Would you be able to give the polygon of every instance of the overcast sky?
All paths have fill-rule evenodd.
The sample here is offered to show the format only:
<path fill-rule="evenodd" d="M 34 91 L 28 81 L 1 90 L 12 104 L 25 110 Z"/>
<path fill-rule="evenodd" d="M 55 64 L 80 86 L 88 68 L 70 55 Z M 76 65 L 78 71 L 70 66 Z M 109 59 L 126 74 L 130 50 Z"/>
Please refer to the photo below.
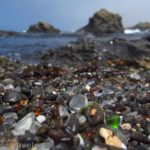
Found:
<path fill-rule="evenodd" d="M 115 12 L 120 13 L 121 16 L 123 16 L 123 22 L 124 26 L 129 26 L 142 21 L 150 21 L 150 0 L 0 0 L 0 29 L 13 30 L 21 31 L 27 29 L 29 25 L 38 22 L 39 20 L 46 21 L 50 23 L 56 27 L 64 31 L 72 31 L 77 29 L 84 25 L 88 23 L 88 18 L 92 16 L 94 12 L 95 12 L 101 9 L 101 8 L 105 8 L 111 11 L 117 13 Z"/>

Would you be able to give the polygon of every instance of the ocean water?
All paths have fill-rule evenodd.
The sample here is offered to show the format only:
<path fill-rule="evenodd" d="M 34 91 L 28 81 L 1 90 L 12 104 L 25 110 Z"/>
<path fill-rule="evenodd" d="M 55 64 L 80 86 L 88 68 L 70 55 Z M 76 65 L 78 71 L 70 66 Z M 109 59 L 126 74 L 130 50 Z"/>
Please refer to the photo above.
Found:
<path fill-rule="evenodd" d="M 52 48 L 56 48 L 60 46 L 63 46 L 71 42 L 72 41 L 76 41 L 77 39 L 77 35 L 73 34 L 55 34 L 51 35 L 47 34 L 26 34 L 28 33 L 16 36 L 10 36 L 0 37 L 0 54 L 1 56 L 5 56 L 11 59 L 16 60 L 23 61 L 27 61 L 32 62 L 35 58 L 37 54 L 38 56 L 41 52 L 43 53 L 47 51 L 48 49 Z"/>

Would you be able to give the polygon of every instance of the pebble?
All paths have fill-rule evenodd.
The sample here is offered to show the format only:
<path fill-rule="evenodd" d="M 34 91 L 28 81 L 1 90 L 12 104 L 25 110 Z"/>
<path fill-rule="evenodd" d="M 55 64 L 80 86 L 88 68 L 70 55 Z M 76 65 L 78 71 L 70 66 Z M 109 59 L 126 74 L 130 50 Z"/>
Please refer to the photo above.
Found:
<path fill-rule="evenodd" d="M 5 85 L 14 84 L 15 81 L 13 79 L 7 78 L 3 80 L 2 79 L 2 83 Z"/>
<path fill-rule="evenodd" d="M 90 91 L 91 89 L 92 88 L 88 85 L 87 85 L 84 87 L 88 90 L 86 91 Z"/>
<path fill-rule="evenodd" d="M 118 128 L 120 124 L 121 120 L 119 115 L 113 115 L 106 118 L 106 123 L 107 125 L 112 127 L 113 128 Z"/>
<path fill-rule="evenodd" d="M 5 88 L 3 89 L 8 90 L 14 90 L 14 85 L 13 84 L 9 84 L 3 87 Z"/>
<path fill-rule="evenodd" d="M 85 147 L 85 142 L 83 138 L 80 134 L 77 134 L 76 137 L 79 141 L 79 145 Z"/>
<path fill-rule="evenodd" d="M 0 73 L 4 73 L 5 71 L 5 69 L 0 66 Z"/>
<path fill-rule="evenodd" d="M 120 139 L 115 135 L 114 135 L 112 131 L 105 128 L 100 128 L 99 132 L 100 136 L 101 136 L 105 139 L 105 143 L 109 145 L 114 146 L 120 148 L 127 149 L 124 143 L 122 143 Z"/>
<path fill-rule="evenodd" d="M 132 137 L 135 141 L 136 140 L 140 142 L 147 141 L 147 139 L 146 135 L 141 132 L 137 131 L 136 131 L 132 133 Z"/>
<path fill-rule="evenodd" d="M 34 83 L 34 84 L 38 86 L 40 86 L 44 83 L 42 82 L 44 81 L 40 80 Z"/>
<path fill-rule="evenodd" d="M 150 93 L 149 93 L 143 97 L 144 98 L 140 100 L 140 103 L 143 104 L 150 103 Z"/>
<path fill-rule="evenodd" d="M 73 133 L 77 133 L 79 128 L 79 115 L 72 113 L 74 114 L 71 114 L 69 118 L 66 122 L 65 125 L 66 129 L 70 134 L 70 132 Z"/>
<path fill-rule="evenodd" d="M 41 125 L 39 122 L 35 121 L 34 120 L 31 126 L 28 131 L 31 133 L 36 134 L 38 129 L 42 126 Z"/>
<path fill-rule="evenodd" d="M 98 62 L 91 62 L 88 57 L 88 64 L 83 67 L 81 66 L 72 66 L 67 68 L 68 70 L 63 74 L 63 68 L 51 66 L 45 64 L 33 65 L 26 65 L 7 62 L 0 67 L 1 72 L 0 91 L 0 144 L 11 141 L 13 146 L 13 138 L 17 139 L 18 144 L 26 143 L 30 145 L 25 149 L 36 150 L 44 149 L 59 150 L 71 150 L 69 149 L 80 150 L 86 149 L 95 150 L 120 150 L 120 147 L 126 149 L 126 145 L 129 150 L 135 150 L 148 149 L 150 140 L 150 129 L 149 120 L 150 110 L 149 99 L 150 95 L 149 74 L 150 72 L 138 66 L 135 71 L 134 63 L 123 60 L 116 60 L 117 64 L 112 60 L 105 66 Z M 113 121 L 108 122 L 107 117 L 109 116 Z M 0 147 L 0 150 L 3 149 L 11 150 L 6 147 Z M 111 116 L 118 114 L 117 120 L 116 118 Z M 122 115 L 122 121 L 119 120 L 120 115 Z"/>
<path fill-rule="evenodd" d="M 144 129 L 145 129 L 145 133 L 146 135 L 150 135 L 150 122 L 147 122 Z"/>
<path fill-rule="evenodd" d="M 35 114 L 32 112 L 28 114 L 23 118 L 17 122 L 13 131 L 14 135 L 24 135 L 26 130 L 29 130 L 31 127 L 35 119 Z"/>
<path fill-rule="evenodd" d="M 51 85 L 48 86 L 44 88 L 46 89 L 44 89 L 47 94 L 52 94 L 53 90 L 54 92 L 54 87 Z"/>
<path fill-rule="evenodd" d="M 134 119 L 134 116 L 132 115 L 125 115 L 123 118 L 123 120 L 124 122 L 133 123 Z"/>
<path fill-rule="evenodd" d="M 18 117 L 17 113 L 13 112 L 7 112 L 9 113 L 4 113 L 4 115 L 3 115 L 5 119 L 11 118 L 15 120 L 19 119 L 18 118 Z"/>
<path fill-rule="evenodd" d="M 4 115 L 3 115 L 5 120 L 4 123 L 5 124 L 11 125 L 11 126 L 17 122 L 15 121 L 19 118 L 18 117 L 17 113 L 11 112 L 7 112 L 9 113 L 4 113 Z"/>
<path fill-rule="evenodd" d="M 131 74 L 130 75 L 131 80 L 132 79 L 138 80 L 142 77 L 136 72 L 135 72 Z"/>
<path fill-rule="evenodd" d="M 87 106 L 88 102 L 88 100 L 86 96 L 82 95 L 77 95 L 73 97 L 69 104 L 70 108 L 77 110 L 79 110 L 84 107 Z"/>
<path fill-rule="evenodd" d="M 46 117 L 44 115 L 40 115 L 36 117 L 36 120 L 40 123 L 44 123 L 42 122 L 46 121 Z"/>
<path fill-rule="evenodd" d="M 138 145 L 137 148 L 137 150 L 150 150 L 146 148 L 148 147 L 144 145 Z"/>
<path fill-rule="evenodd" d="M 70 116 L 68 111 L 65 106 L 61 106 L 63 105 L 59 106 L 58 110 L 59 108 L 59 113 L 60 117 L 64 118 L 68 117 L 67 118 Z"/>
<path fill-rule="evenodd" d="M 79 117 L 79 124 L 82 125 L 87 121 L 86 117 L 83 115 Z"/>
<path fill-rule="evenodd" d="M 48 150 L 52 149 L 53 145 L 52 143 L 48 142 L 43 142 L 45 143 L 35 144 L 34 147 L 33 146 L 31 150 Z"/>
<path fill-rule="evenodd" d="M 93 146 L 91 150 L 108 150 L 108 148 L 104 146 Z"/>
<path fill-rule="evenodd" d="M 53 139 L 53 140 L 59 142 L 57 141 L 61 142 L 60 141 L 66 142 L 64 141 L 72 141 L 72 139 L 70 135 L 66 133 L 61 129 L 49 129 L 48 132 L 48 136 Z"/>
<path fill-rule="evenodd" d="M 93 92 L 93 95 L 96 97 L 101 97 L 103 95 L 102 91 L 97 90 Z"/>
<path fill-rule="evenodd" d="M 104 122 L 104 111 L 103 110 L 98 103 L 90 103 L 92 104 L 88 103 L 90 104 L 84 109 L 83 108 L 83 113 L 86 117 L 88 122 L 93 126 L 95 126 L 99 124 L 103 124 Z"/>
<path fill-rule="evenodd" d="M 2 125 L 5 121 L 5 119 L 3 115 L 0 115 L 0 125 Z"/>
<path fill-rule="evenodd" d="M 27 99 L 26 96 L 25 96 L 22 94 L 18 92 L 14 91 L 10 91 L 6 92 L 6 94 L 4 96 L 4 101 L 7 102 L 12 103 L 16 103 L 20 101 L 22 99 Z"/>
<path fill-rule="evenodd" d="M 121 125 L 121 128 L 124 130 L 130 130 L 132 127 L 130 123 L 125 123 Z"/>
<path fill-rule="evenodd" d="M 52 150 L 70 150 L 70 148 L 66 145 L 68 144 L 62 143 L 58 143 L 60 144 L 55 145 Z"/>
<path fill-rule="evenodd" d="M 130 117 L 134 116 L 137 116 L 138 114 L 138 112 L 136 111 L 135 111 L 128 113 L 127 117 L 128 116 L 132 116 Z"/>

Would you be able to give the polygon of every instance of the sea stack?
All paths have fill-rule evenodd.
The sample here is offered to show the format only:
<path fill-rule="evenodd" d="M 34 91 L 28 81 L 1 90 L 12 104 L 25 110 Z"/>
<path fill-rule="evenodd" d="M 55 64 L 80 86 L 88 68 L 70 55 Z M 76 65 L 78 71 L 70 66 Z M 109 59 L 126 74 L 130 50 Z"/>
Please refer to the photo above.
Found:
<path fill-rule="evenodd" d="M 57 29 L 53 26 L 46 22 L 40 22 L 42 21 L 39 22 L 36 24 L 29 26 L 29 30 L 28 28 L 27 32 L 32 33 L 40 33 L 38 32 L 47 33 L 59 33 L 60 31 L 61 30 Z"/>
<path fill-rule="evenodd" d="M 132 27 L 131 28 L 131 29 L 135 29 L 146 30 L 150 30 L 150 22 L 141 22 L 137 24 Z"/>
<path fill-rule="evenodd" d="M 89 19 L 89 23 L 88 24 L 77 31 L 79 33 L 93 33 L 93 34 L 98 36 L 103 34 L 112 33 L 116 33 L 123 32 L 122 18 L 121 17 L 119 14 L 115 14 L 110 12 L 105 9 L 101 9 L 101 10 L 95 13 L 92 18 Z"/>

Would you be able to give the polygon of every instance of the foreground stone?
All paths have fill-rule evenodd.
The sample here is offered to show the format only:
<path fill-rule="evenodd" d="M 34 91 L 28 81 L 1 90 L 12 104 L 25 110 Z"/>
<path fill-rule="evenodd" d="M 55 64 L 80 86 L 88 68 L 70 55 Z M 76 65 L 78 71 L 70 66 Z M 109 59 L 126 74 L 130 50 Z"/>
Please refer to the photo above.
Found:
<path fill-rule="evenodd" d="M 126 147 L 120 140 L 117 136 L 113 135 L 113 132 L 110 130 L 103 128 L 101 128 L 99 132 L 99 133 L 105 140 L 106 144 L 118 147 L 119 148 L 126 149 Z"/>

